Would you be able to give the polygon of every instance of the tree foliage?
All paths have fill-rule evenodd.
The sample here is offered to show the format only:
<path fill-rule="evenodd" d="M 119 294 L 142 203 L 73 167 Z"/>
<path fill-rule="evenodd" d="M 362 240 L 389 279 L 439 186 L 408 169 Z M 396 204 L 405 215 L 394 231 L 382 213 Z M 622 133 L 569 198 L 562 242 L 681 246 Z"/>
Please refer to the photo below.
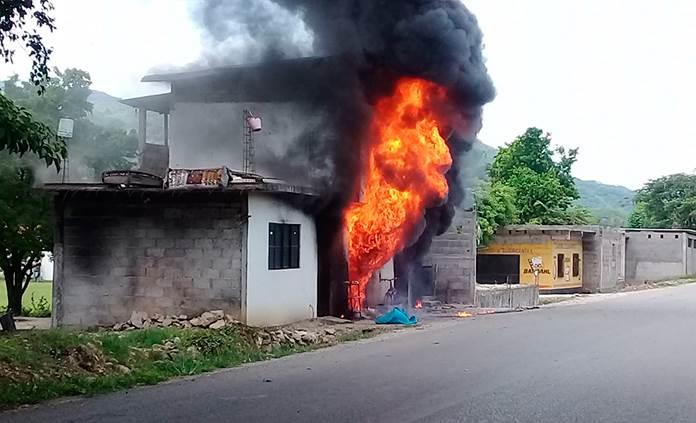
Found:
<path fill-rule="evenodd" d="M 26 50 L 33 61 L 30 73 L 30 79 L 40 94 L 44 89 L 44 81 L 48 78 L 49 69 L 47 64 L 52 51 L 44 45 L 40 30 L 45 28 L 51 31 L 55 28 L 51 13 L 53 9 L 51 2 L 47 0 L 0 0 L 0 58 L 5 63 L 12 63 L 17 47 Z M 58 166 L 66 153 L 64 143 L 55 137 L 49 127 L 33 120 L 33 116 L 26 108 L 20 107 L 0 93 L 0 151 L 4 150 L 21 156 L 28 152 L 34 153 L 48 165 Z"/>
<path fill-rule="evenodd" d="M 43 39 L 40 30 L 45 28 L 52 32 L 55 28 L 54 21 L 52 16 L 53 6 L 50 0 L 1 0 L 0 5 L 0 55 L 6 63 L 12 63 L 16 48 L 20 46 L 27 51 L 33 62 L 30 74 L 30 80 L 42 91 L 42 83 L 48 76 L 49 71 L 48 63 L 52 50 L 44 45 Z"/>
<path fill-rule="evenodd" d="M 17 105 L 0 93 L 0 151 L 6 150 L 10 153 L 21 156 L 28 152 L 32 152 L 49 166 L 55 165 L 58 169 L 61 161 L 67 153 L 65 143 L 57 138 L 49 127 L 42 123 L 34 120 L 32 114 L 26 109 Z"/>
<path fill-rule="evenodd" d="M 31 164 L 5 153 L 0 153 L 0 266 L 4 275 L 8 296 L 8 305 L 14 314 L 22 314 L 21 299 L 31 278 L 33 268 L 40 263 L 42 252 L 52 249 L 52 226 L 50 222 L 50 199 L 48 194 L 34 189 L 34 180 Z"/>
<path fill-rule="evenodd" d="M 493 184 L 485 183 L 479 186 L 475 194 L 476 207 L 478 218 L 478 243 L 485 246 L 493 237 L 498 227 L 508 224 L 513 224 L 518 222 L 518 216 L 517 209 L 515 205 L 515 191 L 510 187 L 500 183 Z"/>
<path fill-rule="evenodd" d="M 51 127 L 57 127 L 60 118 L 69 118 L 74 120 L 73 138 L 68 141 L 68 146 L 71 168 L 80 179 L 90 179 L 107 169 L 129 169 L 136 156 L 137 138 L 134 133 L 111 128 L 105 128 L 92 123 L 89 119 L 93 106 L 88 100 L 91 93 L 91 79 L 89 73 L 78 69 L 68 69 L 62 72 L 55 69 L 56 76 L 45 81 L 45 92 L 39 97 L 29 82 L 22 82 L 15 76 L 4 82 L 6 95 L 18 104 L 32 111 L 35 119 Z M 86 168 L 80 175 L 78 164 Z"/>
<path fill-rule="evenodd" d="M 675 174 L 656 179 L 649 182 L 639 190 L 635 198 L 635 209 L 629 219 L 629 225 L 633 227 L 656 228 L 681 228 L 696 229 L 696 175 L 686 174 Z"/>
<path fill-rule="evenodd" d="M 68 69 L 63 72 L 55 70 L 56 76 L 44 81 L 44 93 L 39 95 L 31 82 L 22 82 L 15 76 L 4 82 L 5 97 L 0 98 L 19 111 L 16 115 L 25 120 L 22 128 L 17 129 L 17 134 L 31 134 L 26 128 L 31 127 L 44 135 L 26 139 L 36 141 L 36 146 L 26 148 L 19 144 L 23 151 L 10 147 L 8 152 L 34 151 L 40 156 L 42 151 L 59 145 L 56 160 L 66 155 L 66 144 L 53 144 L 43 142 L 51 131 L 47 128 L 56 128 L 61 117 L 74 119 L 74 133 L 68 144 L 71 174 L 88 179 L 104 170 L 130 168 L 137 146 L 137 137 L 122 130 L 103 128 L 88 121 L 93 105 L 87 100 L 90 94 L 91 79 L 87 72 L 76 69 Z M 31 276 L 31 271 L 41 257 L 42 252 L 52 248 L 52 236 L 49 219 L 50 213 L 48 194 L 33 189 L 34 181 L 32 170 L 41 168 L 31 156 L 21 158 L 0 152 L 0 226 L 0 266 L 5 276 L 10 307 L 15 314 L 21 313 L 21 300 Z M 51 133 L 50 139 L 56 139 Z"/>
<path fill-rule="evenodd" d="M 577 158 L 577 149 L 566 150 L 561 147 L 552 149 L 550 135 L 537 128 L 530 128 L 512 142 L 499 150 L 488 171 L 490 185 L 482 190 L 477 197 L 477 204 L 481 234 L 481 240 L 484 244 L 499 226 L 515 223 L 534 224 L 587 224 L 594 220 L 591 214 L 586 208 L 575 205 L 575 200 L 580 198 L 570 171 Z"/>

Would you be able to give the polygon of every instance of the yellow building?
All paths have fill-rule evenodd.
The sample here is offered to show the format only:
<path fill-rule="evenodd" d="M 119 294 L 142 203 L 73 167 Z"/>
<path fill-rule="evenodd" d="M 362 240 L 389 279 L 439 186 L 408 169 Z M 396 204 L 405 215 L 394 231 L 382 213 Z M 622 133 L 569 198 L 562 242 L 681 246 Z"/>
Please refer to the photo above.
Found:
<path fill-rule="evenodd" d="M 506 227 L 499 231 L 491 243 L 477 252 L 477 282 L 485 284 L 537 284 L 542 291 L 571 291 L 580 290 L 583 286 L 583 239 L 592 238 L 599 228 L 592 227 L 574 226 L 528 225 L 515 225 Z"/>

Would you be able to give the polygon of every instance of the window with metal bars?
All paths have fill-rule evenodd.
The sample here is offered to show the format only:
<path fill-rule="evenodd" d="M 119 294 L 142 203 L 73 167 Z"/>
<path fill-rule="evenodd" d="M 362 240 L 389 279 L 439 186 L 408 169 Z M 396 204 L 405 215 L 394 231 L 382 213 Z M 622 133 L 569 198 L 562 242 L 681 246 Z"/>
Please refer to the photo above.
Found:
<path fill-rule="evenodd" d="M 269 270 L 300 268 L 299 258 L 300 258 L 300 224 L 291 224 L 269 223 L 269 233 L 268 266 Z"/>

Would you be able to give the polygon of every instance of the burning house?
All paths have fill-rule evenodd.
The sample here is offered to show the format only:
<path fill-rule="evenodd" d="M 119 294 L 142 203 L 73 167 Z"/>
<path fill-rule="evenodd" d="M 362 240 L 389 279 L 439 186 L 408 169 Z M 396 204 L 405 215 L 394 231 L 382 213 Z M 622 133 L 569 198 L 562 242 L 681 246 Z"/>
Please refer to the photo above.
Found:
<path fill-rule="evenodd" d="M 120 238 L 131 228 L 147 235 L 149 225 L 153 225 L 153 236 L 177 229 L 174 245 L 196 245 L 194 221 L 206 225 L 205 230 L 236 230 L 242 234 L 232 249 L 241 253 L 237 306 L 223 307 L 233 297 L 221 287 L 222 297 L 209 298 L 204 285 L 219 278 L 204 276 L 208 262 L 197 263 L 201 276 L 189 275 L 198 291 L 169 291 L 174 297 L 161 300 L 162 307 L 215 303 L 254 324 L 256 288 L 276 307 L 283 310 L 287 287 L 281 287 L 286 272 L 263 278 L 254 276 L 251 264 L 270 272 L 275 225 L 301 225 L 301 233 L 300 267 L 309 266 L 299 289 L 306 293 L 297 309 L 282 319 L 258 320 L 266 323 L 313 315 L 357 313 L 384 298 L 386 291 L 394 298 L 436 294 L 449 301 L 470 302 L 473 297 L 473 224 L 463 225 L 470 234 L 452 233 L 451 224 L 466 192 L 460 164 L 481 126 L 481 107 L 495 97 L 482 55 L 482 36 L 475 18 L 459 0 L 405 1 L 382 3 L 358 0 L 321 1 L 305 0 L 279 0 L 269 3 L 299 17 L 312 32 L 312 57 L 291 57 L 293 52 L 283 51 L 284 41 L 271 38 L 263 42 L 264 33 L 277 34 L 276 28 L 254 27 L 259 63 L 152 74 L 142 80 L 170 84 L 169 93 L 123 100 L 139 111 L 141 171 L 171 175 L 167 169 L 202 169 L 227 167 L 265 176 L 236 185 L 222 184 L 189 192 L 166 187 L 136 188 L 126 183 L 120 188 L 57 186 L 60 223 L 57 250 L 63 252 L 56 298 L 59 322 L 74 322 L 67 295 L 81 296 L 80 303 L 102 316 L 85 322 L 109 320 L 96 298 L 112 296 L 137 297 L 157 281 L 138 280 L 153 260 L 146 249 L 122 258 L 134 283 L 120 281 L 116 275 L 88 282 L 101 288 L 69 291 L 71 266 L 66 267 L 70 249 L 106 249 L 105 257 L 118 255 L 107 244 L 117 231 L 108 220 L 118 221 Z M 203 25 L 221 39 L 228 20 L 239 19 L 240 10 L 221 1 L 203 5 Z M 148 118 L 154 113 L 164 116 L 164 146 L 153 146 L 146 132 Z M 223 238 L 207 232 L 217 255 L 230 254 Z M 422 269 L 440 262 L 440 279 L 429 282 Z M 450 239 L 428 256 L 433 238 L 448 232 Z M 262 118 L 263 130 L 252 134 L 248 118 Z M 172 256 L 168 263 L 187 273 L 187 263 Z M 466 269 L 458 264 L 459 247 L 467 251 Z M 81 241 L 73 230 L 101 235 Z M 93 262 L 87 259 L 79 270 L 96 272 Z M 133 299 L 135 305 L 152 305 L 152 299 Z M 182 215 L 164 224 L 159 217 Z M 111 295 L 110 284 L 120 287 L 117 295 Z M 257 252 L 251 233 L 261 241 Z M 211 213 L 195 217 L 197 208 Z M 129 216 L 136 220 L 124 222 L 118 216 Z M 192 300 L 189 294 L 211 300 Z M 160 158 L 154 166 L 148 157 Z M 263 202 L 264 212 L 255 207 Z"/>

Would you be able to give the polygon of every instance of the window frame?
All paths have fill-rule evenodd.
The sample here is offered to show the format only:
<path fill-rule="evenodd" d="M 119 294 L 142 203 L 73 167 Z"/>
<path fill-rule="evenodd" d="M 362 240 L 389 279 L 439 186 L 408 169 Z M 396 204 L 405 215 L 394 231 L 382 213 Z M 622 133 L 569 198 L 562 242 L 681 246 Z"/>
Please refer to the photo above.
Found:
<path fill-rule="evenodd" d="M 556 279 L 560 279 L 565 277 L 565 254 L 563 253 L 557 253 L 556 258 L 557 263 L 556 264 Z"/>
<path fill-rule="evenodd" d="M 572 256 L 572 266 L 571 273 L 572 277 L 580 277 L 580 254 L 578 253 L 573 253 Z"/>
<path fill-rule="evenodd" d="M 300 260 L 301 244 L 301 224 L 291 223 L 268 222 L 268 241 L 267 248 L 268 250 L 267 263 L 268 270 L 278 270 L 299 269 L 301 266 Z"/>

